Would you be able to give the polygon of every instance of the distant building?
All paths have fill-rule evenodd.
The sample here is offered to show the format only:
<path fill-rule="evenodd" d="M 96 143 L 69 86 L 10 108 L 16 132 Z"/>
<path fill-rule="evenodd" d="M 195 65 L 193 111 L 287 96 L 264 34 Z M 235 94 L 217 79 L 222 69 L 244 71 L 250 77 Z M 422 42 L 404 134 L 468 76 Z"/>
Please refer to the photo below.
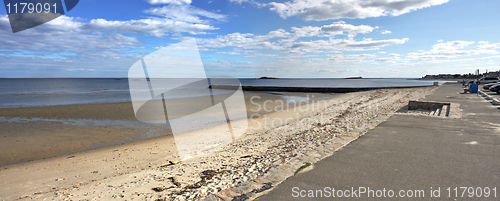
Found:
<path fill-rule="evenodd" d="M 475 79 L 476 77 L 476 75 L 470 73 L 468 74 L 445 74 L 431 75 L 427 75 L 421 78 L 424 79 Z M 489 75 L 493 77 L 497 77 L 499 76 L 499 72 L 490 72 L 493 74 Z M 497 74 L 494 74 L 495 73 Z"/>
<path fill-rule="evenodd" d="M 438 78 L 453 78 L 453 75 L 449 74 L 440 74 L 439 73 Z"/>
<path fill-rule="evenodd" d="M 500 72 L 498 71 L 491 71 L 493 72 L 488 72 L 483 74 L 483 77 L 500 77 Z"/>

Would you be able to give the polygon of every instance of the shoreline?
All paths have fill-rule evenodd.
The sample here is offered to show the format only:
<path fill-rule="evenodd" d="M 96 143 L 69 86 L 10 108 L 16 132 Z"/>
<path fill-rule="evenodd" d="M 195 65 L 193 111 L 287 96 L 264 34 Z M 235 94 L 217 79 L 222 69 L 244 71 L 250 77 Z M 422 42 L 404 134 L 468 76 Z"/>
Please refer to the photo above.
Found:
<path fill-rule="evenodd" d="M 131 102 L 122 102 L 120 103 L 106 103 L 48 106 L 41 107 L 7 108 L 0 109 L 0 127 L 4 128 L 0 136 L 0 167 L 7 165 L 20 163 L 70 154 L 133 142 L 172 134 L 169 128 L 161 125 L 148 124 L 137 121 L 134 114 Z M 274 108 L 287 101 L 288 96 L 304 97 L 317 96 L 316 98 L 335 96 L 335 94 L 271 93 L 245 93 L 248 117 L 273 112 L 271 111 L 264 111 L 251 104 L 250 97 L 260 97 L 251 102 L 261 104 L 265 101 L 270 101 L 264 104 L 270 108 Z M 294 107 L 289 105 L 285 107 Z"/>
<path fill-rule="evenodd" d="M 423 87 L 425 88 L 380 90 L 339 95 L 326 100 L 329 104 L 317 106 L 317 110 L 309 108 L 313 103 L 300 105 L 292 110 L 307 109 L 298 112 L 287 110 L 270 113 L 250 119 L 249 130 L 239 140 L 206 155 L 179 162 L 175 155 L 175 144 L 171 135 L 155 138 L 63 156 L 0 167 L 0 179 L 6 182 L 0 185 L 0 197 L 11 198 L 17 197 L 34 198 L 55 198 L 61 196 L 68 198 L 82 199 L 92 197 L 104 199 L 118 198 L 123 199 L 134 195 L 141 199 L 165 198 L 170 196 L 191 199 L 217 195 L 223 197 L 222 193 L 237 186 L 244 186 L 274 172 L 277 179 L 274 183 L 287 178 L 297 165 L 303 165 L 304 160 L 318 159 L 335 151 L 324 148 L 315 151 L 317 156 L 308 152 L 322 146 L 322 141 L 333 146 L 340 146 L 359 136 L 354 130 L 365 130 L 383 121 L 383 115 L 388 115 L 412 97 L 421 97 L 433 91 L 434 87 Z M 207 171 L 212 171 L 211 176 L 199 178 Z M 283 120 L 279 126 L 276 121 L 265 121 L 266 119 Z M 22 185 L 27 181 L 31 182 L 31 186 Z M 327 115 L 322 119 L 317 115 Z M 360 123 L 365 126 L 354 126 Z M 154 188 L 162 192 L 154 192 Z M 305 124 L 305 119 L 311 121 Z"/>
<path fill-rule="evenodd" d="M 395 89 L 412 88 L 427 87 L 433 85 L 410 86 L 401 86 L 379 87 L 301 87 L 279 86 L 253 86 L 243 85 L 242 88 L 245 91 L 262 91 L 285 92 L 292 92 L 315 93 L 344 93 L 357 92 L 374 90 L 387 89 Z M 214 86 L 220 89 L 228 88 L 229 89 L 237 86 L 226 85 Z"/>

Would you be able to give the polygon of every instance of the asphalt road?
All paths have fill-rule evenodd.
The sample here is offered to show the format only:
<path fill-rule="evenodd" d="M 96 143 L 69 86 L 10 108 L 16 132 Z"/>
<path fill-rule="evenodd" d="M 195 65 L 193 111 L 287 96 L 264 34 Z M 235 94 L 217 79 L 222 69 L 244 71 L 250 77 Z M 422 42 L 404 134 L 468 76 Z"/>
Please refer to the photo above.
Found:
<path fill-rule="evenodd" d="M 373 200 L 500 200 L 500 111 L 498 106 L 494 106 L 475 94 L 460 94 L 462 85 L 454 84 L 442 85 L 432 94 L 426 97 L 424 101 L 434 101 L 459 103 L 462 110 L 462 118 L 451 118 L 424 116 L 395 115 L 335 154 L 315 164 L 311 171 L 301 173 L 288 179 L 268 193 L 256 200 L 304 200 L 327 199 L 345 200 L 347 195 L 348 199 Z M 499 99 L 500 95 L 492 95 Z M 489 191 L 489 198 L 485 197 Z"/>

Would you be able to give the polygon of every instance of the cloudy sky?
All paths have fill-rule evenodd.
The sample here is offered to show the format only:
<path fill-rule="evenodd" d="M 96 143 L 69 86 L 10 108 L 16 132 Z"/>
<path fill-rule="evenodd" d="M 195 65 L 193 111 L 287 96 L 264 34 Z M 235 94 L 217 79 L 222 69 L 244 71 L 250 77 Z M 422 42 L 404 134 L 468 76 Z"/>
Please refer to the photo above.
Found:
<path fill-rule="evenodd" d="M 258 77 L 263 76 L 288 77 L 421 77 L 427 74 L 452 73 L 473 73 L 475 69 L 494 71 L 500 70 L 500 1 L 496 0 L 284 0 L 208 0 L 80 0 L 79 4 L 64 16 L 34 28 L 16 33 L 12 32 L 5 10 L 0 10 L 0 77 L 126 77 L 128 69 L 140 58 L 161 48 L 188 39 L 196 39 L 206 72 L 210 76 Z"/>

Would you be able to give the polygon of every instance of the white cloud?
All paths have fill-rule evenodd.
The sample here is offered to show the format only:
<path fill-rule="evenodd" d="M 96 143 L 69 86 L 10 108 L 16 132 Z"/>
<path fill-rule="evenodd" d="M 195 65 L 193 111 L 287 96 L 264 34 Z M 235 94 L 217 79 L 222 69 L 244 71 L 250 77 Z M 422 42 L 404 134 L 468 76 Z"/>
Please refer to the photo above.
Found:
<path fill-rule="evenodd" d="M 349 24 L 345 24 L 345 22 L 341 21 L 329 25 L 325 25 L 321 27 L 321 31 L 326 32 L 337 35 L 342 34 L 344 33 L 342 32 L 347 32 L 351 35 L 355 35 L 361 33 L 363 34 L 371 32 L 375 29 L 379 28 L 377 27 L 372 27 L 367 25 L 363 25 L 357 26 Z"/>
<path fill-rule="evenodd" d="M 237 51 L 233 52 L 216 52 L 217 54 L 232 55 L 240 55 L 243 53 L 239 52 L 235 52 Z"/>
<path fill-rule="evenodd" d="M 387 45 L 404 43 L 409 39 L 399 39 L 381 40 L 365 39 L 358 41 L 351 38 L 302 41 L 298 40 L 286 41 L 294 36 L 294 30 L 289 34 L 281 34 L 285 37 L 272 44 L 283 49 L 265 52 L 273 52 L 273 54 L 259 53 L 263 51 L 249 51 L 244 49 L 238 49 L 239 55 L 246 57 L 277 58 L 271 62 L 236 62 L 229 60 L 210 64 L 215 72 L 221 65 L 229 68 L 240 65 L 238 73 L 262 76 L 293 77 L 341 77 L 358 76 L 369 77 L 375 75 L 417 77 L 423 76 L 421 69 L 447 69 L 456 70 L 457 66 L 465 66 L 475 68 L 478 62 L 474 56 L 486 54 L 495 55 L 481 58 L 494 60 L 499 58 L 496 50 L 488 49 L 481 49 L 482 46 L 475 46 L 473 41 L 462 41 L 440 42 L 434 45 L 427 51 L 422 50 L 407 54 L 380 52 L 369 54 L 348 54 L 349 51 L 378 49 Z M 303 27 L 298 29 L 310 34 L 312 29 Z M 247 35 L 246 38 L 263 37 L 267 35 L 259 36 Z M 385 53 L 386 57 L 377 57 Z M 364 68 L 368 64 L 370 65 L 369 69 Z M 495 44 L 483 43 L 491 46 Z M 280 33 L 286 33 L 283 29 Z M 429 75 L 434 73 L 425 72 Z M 322 36 L 320 32 L 317 36 Z M 247 68 L 249 72 L 244 72 Z M 234 53 L 224 52 L 230 54 Z"/>
<path fill-rule="evenodd" d="M 126 33 L 135 33 L 146 34 L 157 37 L 165 36 L 170 34 L 177 35 L 184 32 L 196 35 L 201 34 L 207 34 L 207 31 L 219 29 L 210 25 L 210 20 L 224 20 L 227 16 L 217 13 L 211 12 L 191 6 L 191 0 L 145 0 L 152 4 L 170 4 L 165 6 L 146 10 L 143 12 L 156 17 L 150 17 L 141 19 L 124 21 L 100 19 L 93 19 L 82 25 L 82 29 L 94 31 L 107 30 L 116 31 Z"/>
<path fill-rule="evenodd" d="M 177 21 L 192 23 L 204 23 L 207 22 L 199 17 L 203 17 L 209 19 L 222 20 L 227 16 L 215 13 L 200 9 L 194 7 L 189 5 L 169 5 L 161 7 L 154 8 L 144 11 L 149 14 L 154 15 L 160 16 Z"/>
<path fill-rule="evenodd" d="M 3 15 L 0 18 L 0 36 L 3 38 L 0 41 L 0 45 L 1 49 L 20 50 L 46 51 L 79 52 L 89 51 L 99 49 L 106 49 L 114 47 L 123 47 L 126 45 L 138 44 L 140 42 L 135 37 L 131 37 L 116 33 L 112 34 L 92 33 L 86 33 L 89 31 L 86 26 L 86 23 L 80 21 L 76 18 L 64 16 L 64 15 L 43 25 L 14 34 L 10 30 L 10 25 L 7 16 Z"/>
<path fill-rule="evenodd" d="M 352 41 L 346 41 L 346 46 L 349 47 L 355 47 L 366 48 L 377 47 L 375 48 L 387 46 L 389 45 L 402 44 L 403 44 L 410 39 L 407 38 L 399 39 L 378 40 L 373 40 L 368 38 L 361 41 L 356 41 L 350 40 Z"/>
<path fill-rule="evenodd" d="M 199 34 L 207 34 L 207 31 L 219 29 L 209 24 L 209 20 L 224 20 L 226 16 L 197 8 L 189 5 L 192 1 L 188 0 L 178 1 L 183 3 L 175 4 L 173 0 L 167 1 L 150 1 L 150 3 L 166 3 L 170 2 L 171 4 L 166 6 L 154 8 L 145 11 L 145 13 L 152 15 L 161 16 L 159 17 L 151 17 L 143 19 L 123 21 L 117 21 L 102 19 L 93 19 L 83 25 L 83 28 L 87 30 L 108 30 L 126 33 L 136 33 L 147 34 L 152 36 L 159 37 L 171 34 L 188 33 L 196 35 Z"/>
<path fill-rule="evenodd" d="M 101 76 L 110 76 L 125 72 L 129 62 L 137 60 L 143 53 L 131 55 L 122 53 L 122 51 L 137 49 L 140 42 L 134 37 L 129 37 L 119 33 L 105 34 L 99 30 L 113 30 L 117 32 L 138 33 L 144 33 L 154 35 L 161 35 L 168 31 L 172 32 L 167 25 L 170 19 L 156 18 L 126 21 L 110 21 L 98 19 L 87 22 L 74 18 L 63 16 L 44 25 L 15 34 L 0 31 L 0 35 L 6 35 L 0 43 L 1 46 L 11 50 L 20 49 L 19 54 L 38 56 L 39 60 L 23 60 L 26 66 L 53 66 L 53 71 L 65 71 L 77 69 L 81 72 L 105 73 Z M 377 28 L 364 25 L 357 26 L 338 22 L 332 24 L 317 27 L 294 27 L 287 31 L 283 29 L 277 29 L 263 35 L 256 35 L 249 33 L 234 33 L 212 38 L 202 38 L 197 40 L 201 50 L 212 50 L 227 47 L 232 47 L 234 51 L 215 52 L 219 54 L 236 55 L 247 57 L 257 57 L 265 59 L 278 59 L 280 64 L 273 67 L 268 62 L 262 72 L 278 72 L 285 65 L 289 66 L 292 62 L 297 69 L 288 73 L 298 72 L 304 64 L 312 64 L 320 73 L 330 69 L 323 68 L 329 61 L 322 56 L 333 52 L 354 51 L 377 49 L 388 45 L 404 43 L 407 39 L 374 40 L 369 38 L 358 41 L 350 37 L 336 40 L 333 36 L 340 34 L 347 36 L 371 32 Z M 345 55 L 337 58 L 336 63 L 349 65 L 372 59 L 377 56 L 370 54 L 361 54 L 357 55 Z M 3 16 L 0 20 L 0 29 L 8 30 L 9 25 L 7 16 Z M 307 37 L 322 37 L 326 40 L 299 40 Z M 248 63 L 242 62 L 238 66 L 259 66 L 253 62 Z M 48 56 L 59 57 L 51 61 L 40 59 Z M 74 53 L 67 55 L 55 55 L 56 52 L 69 52 Z M 33 45 L 32 41 L 42 41 Z M 75 69 L 68 67 L 69 62 Z M 0 56 L 0 61 L 6 57 Z M 33 51 L 27 54 L 26 50 Z M 199 31 L 199 27 L 193 31 Z M 177 32 L 180 27 L 176 27 Z M 110 69 L 119 69 L 114 71 Z M 322 30 L 326 27 L 326 31 Z M 186 27 L 185 31 L 189 31 Z"/>
<path fill-rule="evenodd" d="M 373 61 L 382 62 L 387 62 L 392 61 L 395 59 L 392 57 L 379 57 L 381 58 L 377 58 Z"/>
<path fill-rule="evenodd" d="M 155 4 L 153 5 L 160 4 L 166 4 L 179 5 L 183 5 L 188 4 L 188 5 L 192 3 L 192 0 L 144 0 L 151 4 Z"/>
<path fill-rule="evenodd" d="M 257 2 L 253 0 L 229 0 L 230 2 L 240 4 L 245 3 L 249 3 L 257 6 L 260 7 L 264 6 L 266 4 L 263 4 L 259 2 Z"/>
<path fill-rule="evenodd" d="M 294 40 L 301 37 L 314 37 L 318 35 L 321 31 L 321 27 L 305 26 L 303 27 L 292 27 L 291 29 L 293 33 L 293 40 Z"/>
<path fill-rule="evenodd" d="M 396 16 L 411 12 L 411 11 L 445 3 L 450 0 L 295 0 L 282 3 L 272 2 L 268 4 L 271 8 L 270 9 L 278 13 L 283 18 L 294 16 L 307 20 L 324 20 L 346 18 L 363 18 L 385 16 L 389 15 Z"/>
<path fill-rule="evenodd" d="M 425 60 L 447 59 L 465 56 L 468 56 L 484 54 L 498 54 L 498 52 L 490 48 L 484 48 L 483 49 L 481 45 L 478 49 L 466 49 L 469 45 L 474 44 L 474 41 L 453 41 L 449 42 L 443 43 L 438 43 L 434 45 L 430 51 L 421 51 L 409 53 L 407 57 L 408 59 Z"/>
<path fill-rule="evenodd" d="M 249 33 L 234 33 L 214 38 L 208 38 L 198 39 L 198 43 L 202 49 L 233 47 L 247 50 L 252 49 L 284 50 L 290 53 L 296 53 L 301 54 L 309 52 L 316 52 L 325 50 L 332 51 L 355 51 L 372 50 L 391 45 L 402 44 L 406 42 L 408 38 L 399 39 L 375 40 L 368 38 L 358 41 L 354 40 L 352 36 L 361 33 L 367 33 L 372 31 L 377 28 L 365 25 L 356 26 L 339 22 L 319 27 L 306 26 L 298 28 L 293 26 L 290 32 L 280 29 L 272 31 L 265 35 L 256 35 Z M 298 39 L 305 37 L 325 37 L 329 39 L 321 40 L 299 41 Z M 331 37 L 339 34 L 345 34 L 351 37 L 345 39 L 335 39 Z M 278 37 L 278 40 L 269 41 Z"/>
<path fill-rule="evenodd" d="M 230 2 L 235 3 L 242 4 L 240 3 L 247 2 L 253 2 L 253 0 L 229 0 Z"/>
<path fill-rule="evenodd" d="M 442 39 L 437 41 L 439 43 L 444 41 Z"/>
<path fill-rule="evenodd" d="M 0 61 L 3 69 L 9 68 L 12 69 L 7 72 L 9 77 L 57 77 L 80 76 L 113 77 L 126 75 L 126 71 L 129 65 L 144 55 L 141 51 L 134 54 L 124 54 L 123 52 L 129 51 L 137 48 L 141 43 L 137 38 L 123 35 L 119 33 L 106 34 L 95 30 L 91 31 L 85 29 L 85 23 L 78 19 L 72 17 L 62 16 L 45 24 L 17 33 L 12 33 L 9 24 L 8 17 L 0 15 L 0 49 L 5 49 L 9 51 L 0 52 Z M 69 70 L 78 69 L 78 74 L 68 74 Z"/>
<path fill-rule="evenodd" d="M 390 57 L 380 57 L 375 59 L 374 61 L 380 62 L 384 62 L 395 63 L 402 62 L 400 58 L 401 55 L 400 54 L 392 53 L 388 55 Z"/>
<path fill-rule="evenodd" d="M 480 41 L 479 45 L 480 43 L 481 45 L 480 44 L 479 49 L 486 50 L 500 49 L 500 43 L 489 44 L 489 42 Z"/>
<path fill-rule="evenodd" d="M 134 20 L 122 21 L 118 21 L 102 19 L 93 19 L 87 22 L 81 19 L 72 17 L 62 16 L 45 24 L 14 34 L 10 33 L 10 25 L 7 15 L 0 15 L 0 35 L 2 39 L 0 42 L 0 47 L 6 49 L 33 50 L 43 55 L 46 52 L 54 51 L 83 53 L 89 55 L 97 50 L 113 52 L 113 57 L 119 57 L 118 48 L 139 44 L 140 42 L 137 38 L 126 36 L 120 33 L 139 33 L 153 36 L 178 35 L 181 33 L 200 34 L 205 34 L 209 31 L 219 29 L 208 24 L 210 20 L 222 20 L 227 16 L 196 8 L 190 5 L 191 0 L 149 0 L 148 2 L 154 4 L 166 3 L 171 4 L 166 6 L 152 9 L 145 11 L 148 14 L 160 16 Z M 22 52 L 17 55 L 29 55 L 33 53 Z M 104 30 L 114 31 L 111 34 L 102 32 Z"/>
<path fill-rule="evenodd" d="M 334 55 L 330 56 L 330 60 L 339 61 L 345 61 L 349 60 L 357 62 L 361 62 L 365 60 L 364 59 L 372 58 L 376 58 L 377 56 L 378 55 L 370 54 L 349 54 L 347 55 L 341 54 L 337 55 Z"/>
<path fill-rule="evenodd" d="M 489 59 L 500 58 L 500 55 L 495 55 L 493 56 L 483 57 L 479 59 Z"/>
<path fill-rule="evenodd" d="M 370 77 L 379 72 L 376 70 L 368 70 L 358 66 L 359 64 L 368 62 L 373 56 L 369 54 L 362 54 L 358 55 L 332 55 L 332 58 L 336 57 L 340 58 L 342 57 L 351 59 L 342 60 L 342 59 L 332 61 L 330 58 L 306 58 L 294 59 L 290 58 L 286 59 L 282 59 L 277 62 L 244 62 L 228 60 L 208 61 L 204 62 L 206 69 L 207 75 L 215 74 L 222 69 L 229 69 L 228 72 L 233 72 L 233 76 L 238 77 L 249 77 L 249 75 L 253 77 L 265 76 L 284 77 L 311 77 L 315 78 L 328 77 L 348 77 L 357 76 Z M 356 58 L 364 59 L 363 61 Z"/>
<path fill-rule="evenodd" d="M 270 48 L 271 43 L 266 41 L 266 40 L 278 37 L 286 37 L 290 34 L 281 29 L 273 31 L 266 35 L 260 35 L 256 36 L 250 33 L 240 33 L 238 32 L 216 37 L 217 38 L 206 38 L 198 39 L 197 41 L 201 48 L 217 48 L 234 47 L 246 49 L 264 49 L 261 47 L 268 47 L 271 49 L 276 49 L 271 47 Z"/>
<path fill-rule="evenodd" d="M 240 4 L 244 2 L 249 2 L 253 0 L 228 0 L 231 2 Z"/>
<path fill-rule="evenodd" d="M 388 34 L 393 33 L 391 31 L 387 30 L 384 31 L 380 33 L 383 34 Z"/>
<path fill-rule="evenodd" d="M 191 23 L 162 18 L 150 18 L 146 19 L 123 21 L 110 21 L 103 19 L 96 19 L 92 20 L 84 25 L 84 28 L 88 30 L 109 30 L 127 33 L 137 33 L 148 34 L 159 37 L 161 36 L 168 35 L 168 33 L 177 32 L 187 32 L 193 34 L 205 34 L 205 31 L 219 29 L 210 25 L 204 24 Z"/>
<path fill-rule="evenodd" d="M 268 32 L 270 33 L 266 36 L 264 36 L 265 39 L 278 38 L 284 38 L 289 36 L 291 34 L 282 29 L 279 29 L 274 31 Z"/>

